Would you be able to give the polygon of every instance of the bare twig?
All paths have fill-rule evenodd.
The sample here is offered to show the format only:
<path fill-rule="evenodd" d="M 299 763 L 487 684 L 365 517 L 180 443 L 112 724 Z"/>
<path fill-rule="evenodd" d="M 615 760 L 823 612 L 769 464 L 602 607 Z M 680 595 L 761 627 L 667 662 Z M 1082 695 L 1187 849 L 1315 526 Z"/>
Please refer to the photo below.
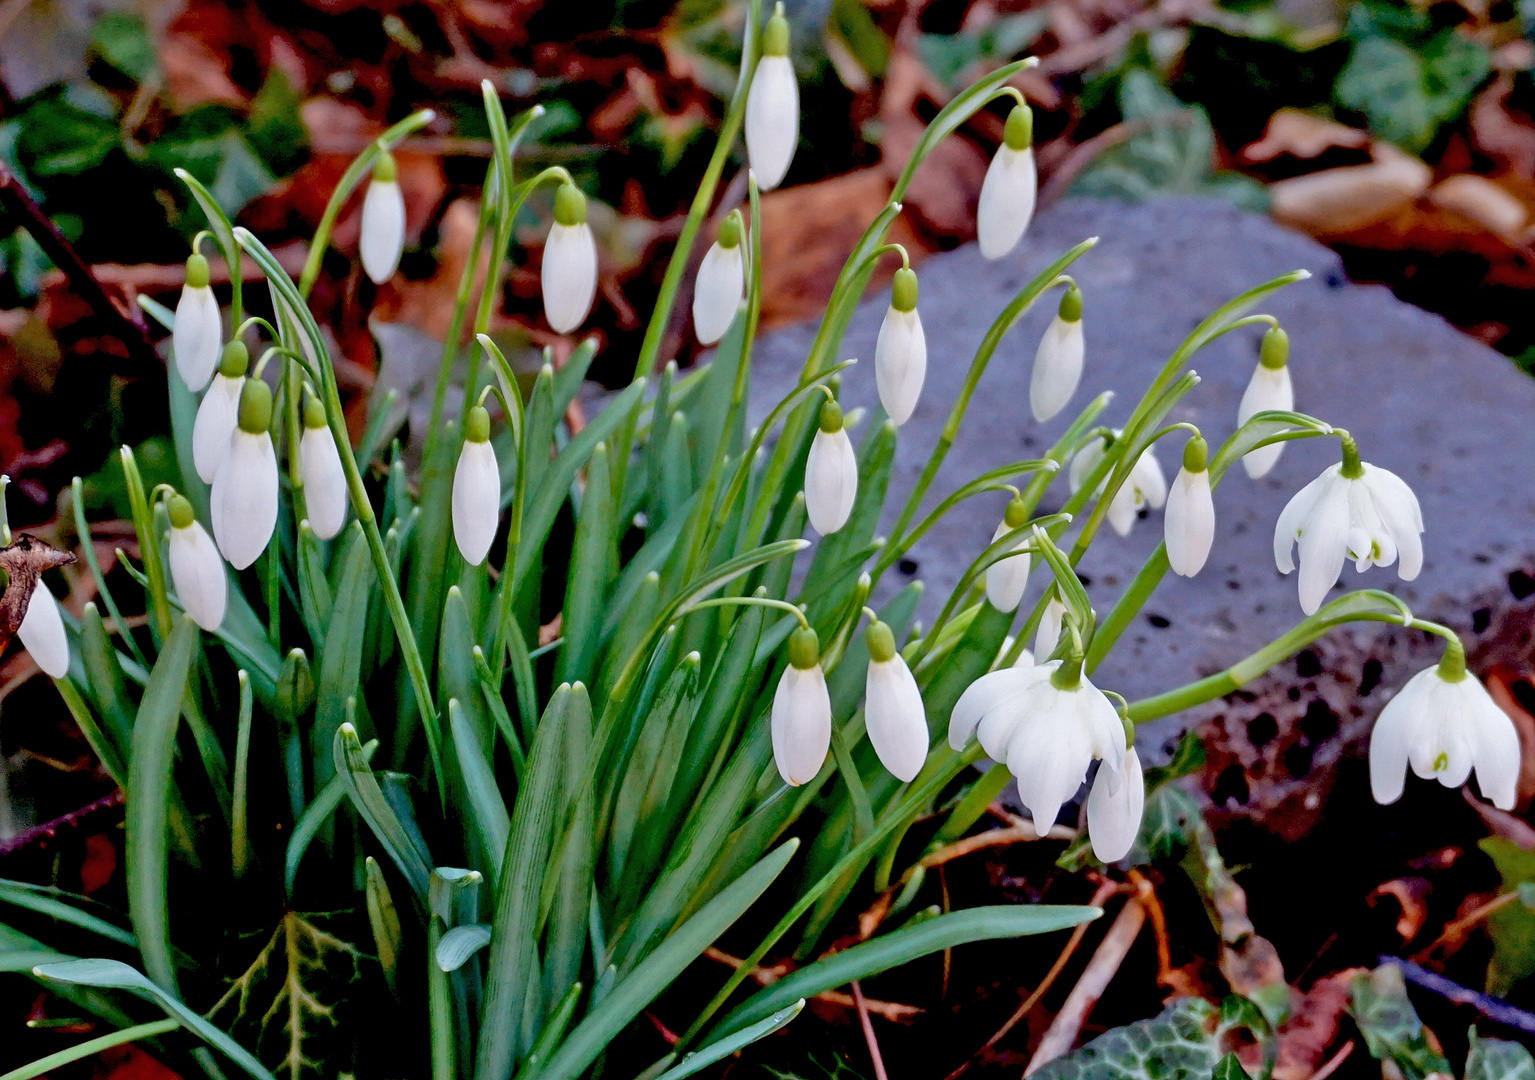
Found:
<path fill-rule="evenodd" d="M 1351 1039 L 1329 1060 L 1311 1076 L 1310 1080 L 1325 1080 L 1335 1072 L 1351 1054 L 1357 1044 Z"/>
<path fill-rule="evenodd" d="M 860 1023 L 869 1051 L 876 1080 L 888 1080 L 888 1075 L 885 1068 L 866 1002 L 858 980 L 853 980 L 850 984 Z"/>
<path fill-rule="evenodd" d="M 62 829 L 76 829 L 88 818 L 106 810 L 121 806 L 124 801 L 124 793 L 119 789 L 70 813 L 21 832 L 10 839 L 0 843 L 0 858 L 14 854 L 34 845 L 43 843 L 56 837 Z"/>
<path fill-rule="evenodd" d="M 870 1013 L 879 1015 L 891 1022 L 909 1024 L 925 1010 L 918 1007 L 902 1003 L 865 998 L 865 1006 Z M 750 976 L 760 985 L 770 985 L 789 972 L 790 968 L 786 963 L 767 968 L 755 967 Z M 834 991 L 826 991 L 814 996 L 816 1000 L 846 1008 L 857 1008 L 857 1003 L 853 996 Z M 711 946 L 704 953 L 705 957 L 733 968 L 741 967 L 742 960 Z"/>
<path fill-rule="evenodd" d="M 1468 931 L 1491 915 L 1519 898 L 1518 892 L 1509 892 L 1500 895 L 1488 902 L 1480 905 L 1464 916 L 1446 924 L 1442 932 L 1428 945 L 1413 955 L 1413 961 L 1421 961 L 1429 957 L 1439 947 L 1458 941 Z"/>

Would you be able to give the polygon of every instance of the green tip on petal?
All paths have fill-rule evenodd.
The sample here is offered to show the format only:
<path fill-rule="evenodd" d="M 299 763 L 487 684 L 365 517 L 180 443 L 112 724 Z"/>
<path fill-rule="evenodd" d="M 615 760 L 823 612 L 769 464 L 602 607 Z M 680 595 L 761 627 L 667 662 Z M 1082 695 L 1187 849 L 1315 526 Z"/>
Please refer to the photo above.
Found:
<path fill-rule="evenodd" d="M 229 379 L 235 379 L 245 375 L 249 365 L 249 355 L 247 347 L 240 341 L 234 340 L 225 345 L 222 351 L 219 366 L 219 373 Z"/>
<path fill-rule="evenodd" d="M 195 520 L 195 515 L 191 503 L 181 494 L 177 493 L 172 495 L 167 501 L 168 516 L 173 527 L 179 529 L 183 529 L 192 525 Z"/>
<path fill-rule="evenodd" d="M 842 430 L 844 425 L 844 415 L 841 407 L 836 401 L 828 400 L 821 408 L 819 423 L 821 431 L 828 434 L 833 434 Z"/>
<path fill-rule="evenodd" d="M 1275 325 L 1267 331 L 1262 340 L 1260 351 L 1260 362 L 1265 368 L 1276 370 L 1285 367 L 1288 361 L 1289 349 L 1288 334 L 1281 328 Z"/>
<path fill-rule="evenodd" d="M 210 280 L 210 271 L 207 259 L 199 253 L 193 252 L 186 261 L 185 280 L 187 287 L 194 288 L 205 288 L 209 286 Z"/>
<path fill-rule="evenodd" d="M 1032 144 L 1033 130 L 1033 120 L 1032 111 L 1028 105 L 1020 104 L 1014 107 L 1007 119 L 1004 132 L 1004 142 L 1007 147 L 1015 151 L 1027 150 Z"/>
<path fill-rule="evenodd" d="M 901 312 L 910 312 L 917 307 L 919 292 L 919 284 L 917 276 L 913 270 L 904 267 L 895 273 L 892 288 L 891 306 Z"/>
<path fill-rule="evenodd" d="M 719 230 L 717 241 L 721 248 L 730 249 L 739 245 L 743 237 L 744 229 L 742 218 L 739 211 L 733 211 L 722 224 Z"/>
<path fill-rule="evenodd" d="M 376 182 L 396 182 L 397 169 L 395 160 L 389 150 L 383 149 L 375 161 L 372 172 L 372 179 Z"/>
<path fill-rule="evenodd" d="M 889 625 L 880 621 L 872 622 L 865 633 L 871 660 L 877 663 L 883 663 L 891 661 L 897 653 L 893 631 Z"/>
<path fill-rule="evenodd" d="M 466 440 L 472 442 L 480 443 L 488 441 L 490 432 L 490 419 L 487 408 L 477 405 L 470 409 L 465 419 L 464 427 Z"/>
<path fill-rule="evenodd" d="M 790 38 L 790 26 L 783 13 L 784 9 L 782 4 L 778 4 L 773 15 L 768 21 L 764 32 L 762 52 L 764 56 L 787 56 L 789 52 Z"/>
<path fill-rule="evenodd" d="M 791 633 L 788 645 L 789 658 L 792 665 L 799 670 L 807 670 L 818 665 L 820 658 L 819 638 L 814 630 L 807 627 L 800 627 Z"/>
<path fill-rule="evenodd" d="M 1183 467 L 1191 473 L 1204 472 L 1208 466 L 1208 443 L 1202 436 L 1195 435 L 1186 442 L 1183 452 Z"/>
<path fill-rule="evenodd" d="M 304 411 L 304 423 L 307 428 L 323 428 L 327 426 L 327 420 L 324 407 L 317 397 L 306 391 Z"/>
<path fill-rule="evenodd" d="M 260 378 L 250 378 L 245 383 L 242 389 L 239 407 L 238 420 L 240 429 L 246 433 L 255 434 L 266 432 L 270 425 L 272 409 L 272 393 L 270 387 Z"/>
<path fill-rule="evenodd" d="M 1009 501 L 1004 514 L 1004 522 L 1010 530 L 1020 528 L 1027 521 L 1028 515 L 1027 506 L 1020 496 Z"/>
<path fill-rule="evenodd" d="M 1059 317 L 1063 320 L 1069 322 L 1076 322 L 1082 320 L 1084 299 L 1081 289 L 1073 283 L 1063 295 L 1058 308 Z"/>
<path fill-rule="evenodd" d="M 555 199 L 555 219 L 560 225 L 573 226 L 584 224 L 587 219 L 587 210 L 586 197 L 575 185 L 567 182 L 562 184 L 557 191 Z"/>

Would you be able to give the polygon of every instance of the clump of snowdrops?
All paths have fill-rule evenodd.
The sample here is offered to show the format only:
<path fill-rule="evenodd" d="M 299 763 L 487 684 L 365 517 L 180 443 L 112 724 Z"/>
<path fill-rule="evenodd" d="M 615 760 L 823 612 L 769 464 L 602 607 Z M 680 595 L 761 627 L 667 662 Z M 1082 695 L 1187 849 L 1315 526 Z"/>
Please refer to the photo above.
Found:
<path fill-rule="evenodd" d="M 797 142 L 798 106 L 786 21 L 753 8 L 739 84 L 625 390 L 579 430 L 564 419 L 596 349 L 589 339 L 524 383 L 486 332 L 517 215 L 533 191 L 553 187 L 554 213 L 541 268 L 546 319 L 557 333 L 577 332 L 593 301 L 598 263 L 583 195 L 560 167 L 517 180 L 513 149 L 532 112 L 509 123 L 486 86 L 495 153 L 415 476 L 406 471 L 396 401 L 372 401 L 360 442 L 349 433 L 327 344 L 305 302 L 341 206 L 365 180 L 360 260 L 375 282 L 396 272 L 408 224 L 389 148 L 431 118 L 410 116 L 359 157 L 336 189 L 297 283 L 188 176 L 206 215 L 176 313 L 145 305 L 175 331 L 171 407 L 182 484 L 147 490 L 124 448 L 149 628 L 129 635 L 89 545 L 84 546 L 103 606 L 67 620 L 45 586 L 35 592 L 20 634 L 127 795 L 126 914 L 12 883 L 0 899 L 55 918 L 56 943 L 0 925 L 0 968 L 25 971 L 104 1020 L 109 1032 L 58 1058 L 140 1038 L 194 1072 L 386 1069 L 479 1080 L 570 1080 L 585 1073 L 679 1080 L 787 1023 L 808 996 L 961 942 L 1055 931 L 1097 916 L 1092 907 L 922 908 L 924 853 L 963 837 L 1011 777 L 1042 836 L 1092 775 L 1083 816 L 1092 851 L 1105 863 L 1126 857 L 1139 830 L 1145 791 L 1133 725 L 1227 694 L 1344 621 L 1388 621 L 1442 635 L 1446 654 L 1385 707 L 1371 746 L 1372 783 L 1383 802 L 1401 795 L 1406 768 L 1457 786 L 1473 768 L 1492 801 L 1510 806 L 1518 759 L 1514 731 L 1471 675 L 1455 635 L 1372 588 L 1326 600 L 1346 560 L 1418 574 L 1424 523 L 1406 484 L 1363 459 L 1349 434 L 1294 410 L 1287 335 L 1270 316 L 1248 313 L 1303 271 L 1262 284 L 1213 313 L 1171 356 L 1117 427 L 1100 424 L 1109 397 L 1088 401 L 1045 456 L 992 470 L 937 500 L 930 486 L 1007 331 L 1037 300 L 1059 305 L 1033 357 L 1030 410 L 1042 422 L 1070 408 L 1086 361 L 1086 297 L 1067 272 L 1095 241 L 1068 250 L 1019 291 L 985 335 L 962 386 L 927 386 L 918 276 L 885 235 L 924 156 L 982 107 L 1012 99 L 1004 136 L 979 199 L 981 253 L 1004 258 L 1026 233 L 1036 198 L 1030 109 L 1009 82 L 1029 61 L 998 68 L 942 109 L 840 276 L 796 389 L 754 429 L 744 421 L 761 279 L 760 192 L 782 181 Z M 1228 671 L 1131 703 L 1090 678 L 1166 574 L 1198 575 L 1216 538 L 1218 488 L 1235 466 L 1261 477 L 1292 438 L 1338 439 L 1341 459 L 1277 513 L 1275 559 L 1289 573 L 1298 541 L 1300 623 Z M 871 606 L 885 572 L 944 515 L 966 499 L 997 499 L 997 525 L 930 627 L 914 624 L 918 584 Z M 710 944 L 745 915 L 758 944 L 695 1015 L 664 1008 L 680 1040 L 650 1067 L 605 1051 Z M 1210 340 L 1261 328 L 1261 360 L 1225 439 L 1163 420 L 1198 381 L 1188 362 Z M 1106 615 L 1093 611 L 1072 567 L 1108 525 L 1125 535 L 1146 509 L 1164 511 L 1165 541 Z M 876 935 L 749 993 L 744 979 L 771 950 L 791 944 L 808 959 L 850 898 L 888 894 Z M 712 363 L 684 375 L 658 357 L 662 334 L 710 211 L 718 234 L 699 264 L 691 311 L 699 340 L 720 343 Z M 915 488 L 889 491 L 898 430 L 924 393 L 954 404 Z M 900 258 L 871 371 L 839 355 L 839 341 L 877 263 Z M 238 280 L 227 319 L 208 285 L 207 242 L 232 263 L 244 252 L 265 272 L 274 320 L 247 314 Z M 843 380 L 873 378 L 883 404 L 854 444 L 837 392 Z M 713 206 L 742 126 L 752 177 L 745 207 Z M 1170 485 L 1156 455 L 1165 439 L 1182 461 Z M 1037 513 L 1054 483 L 1070 487 L 1061 512 Z M 893 529 L 877 536 L 887 497 L 902 503 Z M 461 376 L 463 408 L 446 406 Z"/>

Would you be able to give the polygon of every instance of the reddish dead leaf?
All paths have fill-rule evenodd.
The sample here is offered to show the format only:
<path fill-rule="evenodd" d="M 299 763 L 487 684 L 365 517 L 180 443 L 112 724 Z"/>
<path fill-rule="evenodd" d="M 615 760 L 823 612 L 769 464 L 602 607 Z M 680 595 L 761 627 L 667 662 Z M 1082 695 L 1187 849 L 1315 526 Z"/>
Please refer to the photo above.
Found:
<path fill-rule="evenodd" d="M 1512 73 L 1501 74 L 1476 97 L 1469 112 L 1469 127 L 1472 140 L 1479 151 L 1513 174 L 1527 177 L 1535 175 L 1535 118 L 1514 110 L 1509 102 L 1514 83 Z"/>
<path fill-rule="evenodd" d="M 118 865 L 118 850 L 111 838 L 101 834 L 93 834 L 84 839 L 85 850 L 80 872 L 82 894 L 91 895 L 103 888 L 112 880 Z"/>
<path fill-rule="evenodd" d="M 1340 1028 L 1340 1021 L 1349 1004 L 1351 979 L 1365 969 L 1350 969 L 1318 980 L 1307 993 L 1299 996 L 1290 1015 L 1278 1029 L 1279 1051 L 1272 1080 L 1306 1080 L 1313 1075 L 1326 1059 L 1329 1050 L 1337 1040 Z"/>
<path fill-rule="evenodd" d="M 1335 237 L 1374 224 L 1407 207 L 1428 190 L 1433 172 L 1421 161 L 1386 144 L 1379 144 L 1371 164 L 1330 169 L 1276 182 L 1270 186 L 1272 212 L 1279 221 L 1318 237 Z"/>
<path fill-rule="evenodd" d="M 1486 177 L 1473 174 L 1458 174 L 1438 183 L 1428 194 L 1430 201 L 1440 208 L 1456 213 L 1507 239 L 1517 241 L 1529 217 L 1524 203 L 1517 196 Z"/>
<path fill-rule="evenodd" d="M 1518 731 L 1522 754 L 1518 785 L 1518 808 L 1525 809 L 1535 797 L 1535 716 L 1524 702 L 1535 702 L 1535 684 L 1528 673 L 1499 664 L 1490 670 L 1484 682 L 1494 701 L 1510 718 Z"/>
<path fill-rule="evenodd" d="M 1431 887 L 1426 879 L 1418 877 L 1406 877 L 1392 880 L 1376 887 L 1367 898 L 1367 903 L 1373 908 L 1384 902 L 1394 901 L 1401 909 L 1395 927 L 1405 944 L 1418 936 L 1428 915 L 1426 903 Z"/>
<path fill-rule="evenodd" d="M 1241 158 L 1251 164 L 1269 162 L 1282 155 L 1310 160 L 1332 149 L 1364 149 L 1370 145 L 1370 137 L 1367 132 L 1298 110 L 1285 108 L 1276 111 L 1270 119 L 1263 137 L 1241 150 Z"/>
<path fill-rule="evenodd" d="M 137 1046 L 129 1044 L 104 1051 L 98 1058 L 99 1070 L 96 1074 L 103 1080 L 182 1080 L 180 1075 Z"/>

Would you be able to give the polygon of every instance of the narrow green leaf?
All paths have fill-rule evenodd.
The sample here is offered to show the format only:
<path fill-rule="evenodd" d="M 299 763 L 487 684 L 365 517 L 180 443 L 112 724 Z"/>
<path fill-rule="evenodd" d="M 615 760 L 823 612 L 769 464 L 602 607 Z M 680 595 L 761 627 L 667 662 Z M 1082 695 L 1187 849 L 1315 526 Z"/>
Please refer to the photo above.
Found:
<path fill-rule="evenodd" d="M 122 665 L 94 603 L 86 603 L 81 616 L 80 652 L 91 697 L 102 718 L 106 732 L 120 759 L 125 758 L 131 748 L 133 705 L 126 692 Z"/>
<path fill-rule="evenodd" d="M 597 351 L 597 338 L 589 337 L 581 341 L 555 373 L 553 384 L 553 412 L 557 415 L 563 415 L 570 404 L 576 398 Z"/>
<path fill-rule="evenodd" d="M 403 934 L 400 919 L 382 870 L 376 860 L 370 856 L 365 859 L 366 878 L 365 896 L 369 922 L 379 961 L 391 991 L 398 994 L 398 968 L 403 946 Z"/>
<path fill-rule="evenodd" d="M 0 879 L 0 902 L 35 912 L 88 931 L 131 948 L 137 948 L 137 940 L 131 932 L 79 909 L 75 904 L 86 900 L 64 891 L 23 882 Z"/>
<path fill-rule="evenodd" d="M 679 1063 L 659 1075 L 655 1080 L 683 1080 L 715 1062 L 734 1054 L 746 1046 L 781 1029 L 798 1016 L 804 1007 L 806 1001 L 802 998 L 776 1013 L 687 1055 Z"/>
<path fill-rule="evenodd" d="M 365 757 L 355 729 L 350 723 L 343 723 L 337 731 L 334 742 L 335 773 L 342 781 L 360 814 L 408 882 L 420 901 L 425 902 L 430 874 L 428 856 L 395 813 Z"/>
<path fill-rule="evenodd" d="M 618 559 L 615 538 L 615 517 L 606 445 L 599 443 L 594 447 L 587 473 L 587 482 L 577 521 L 564 605 L 562 609 L 564 645 L 561 650 L 555 678 L 560 683 L 592 680 L 597 661 L 608 587 L 616 576 Z"/>
<path fill-rule="evenodd" d="M 447 704 L 453 744 L 472 819 L 467 824 L 479 839 L 483 849 L 484 864 L 491 872 L 487 875 L 493 884 L 499 881 L 505 849 L 510 830 L 510 819 L 490 765 L 480 748 L 478 733 L 473 730 L 457 698 L 451 698 Z"/>
<path fill-rule="evenodd" d="M 594 829 L 596 788 L 582 783 L 592 751 L 592 707 L 584 684 L 575 682 L 566 709 L 561 759 L 565 797 L 555 822 L 564 833 L 563 852 L 559 857 L 558 870 L 548 880 L 554 884 L 552 904 L 549 908 L 543 969 L 545 1002 L 560 1003 L 579 979 L 586 942 L 596 856 Z"/>
<path fill-rule="evenodd" d="M 0 1075 L 0 1080 L 29 1080 L 106 1050 L 132 1042 L 168 1034 L 181 1028 L 183 1024 L 177 1019 L 168 1019 L 138 1025 L 103 1035 L 35 1060 L 29 1064 Z"/>
<path fill-rule="evenodd" d="M 354 521 L 347 529 L 343 549 L 337 562 L 341 569 L 335 593 L 337 599 L 320 653 L 315 716 L 311 738 L 314 758 L 313 782 L 318 788 L 328 782 L 337 767 L 332 750 L 336 733 L 345 720 L 346 701 L 358 695 L 369 599 L 376 582 L 361 524 Z"/>
<path fill-rule="evenodd" d="M 287 846 L 285 862 L 285 892 L 291 900 L 297 873 L 305 853 L 322 824 L 334 813 L 348 793 L 345 781 L 340 775 L 335 775 L 321 790 L 319 794 L 297 819 Z M 375 738 L 362 747 L 361 756 L 365 764 L 370 762 L 379 746 Z"/>
<path fill-rule="evenodd" d="M 655 828 L 655 818 L 664 810 L 674 782 L 691 718 L 691 710 L 681 708 L 695 686 L 701 658 L 696 651 L 685 656 L 675 669 L 639 728 L 639 736 L 628 758 L 613 813 L 608 853 L 610 881 L 630 883 L 620 890 L 619 902 L 638 896 L 633 884 L 644 876 L 655 856 L 657 848 L 669 840 L 669 830 Z M 637 835 L 639 839 L 636 851 L 637 871 L 625 874 L 630 846 Z"/>

